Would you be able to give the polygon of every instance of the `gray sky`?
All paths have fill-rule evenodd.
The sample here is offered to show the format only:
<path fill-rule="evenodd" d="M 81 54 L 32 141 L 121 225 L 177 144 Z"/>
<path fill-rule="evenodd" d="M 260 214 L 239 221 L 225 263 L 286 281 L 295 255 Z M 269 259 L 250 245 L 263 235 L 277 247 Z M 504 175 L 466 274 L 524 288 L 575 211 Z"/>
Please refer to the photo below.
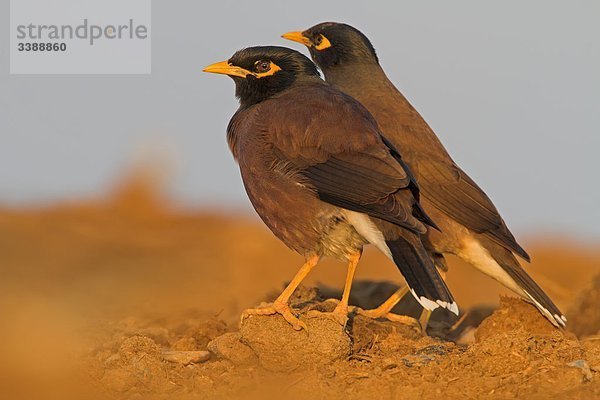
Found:
<path fill-rule="evenodd" d="M 237 49 L 250 45 L 278 44 L 305 51 L 301 46 L 279 38 L 280 34 L 329 20 L 351 23 L 371 38 L 386 72 L 438 134 L 456 161 L 485 189 L 516 233 L 565 233 L 597 240 L 600 236 L 600 161 L 597 153 L 600 149 L 600 1 L 403 1 L 390 2 L 340 1 L 249 2 L 153 1 L 152 12 L 152 75 L 140 76 L 9 76 L 8 37 L 3 38 L 0 56 L 0 203 L 18 205 L 70 199 L 104 192 L 139 155 L 140 149 L 153 144 L 178 161 L 168 184 L 173 196 L 191 207 L 250 208 L 225 140 L 225 127 L 237 107 L 231 79 L 200 72 L 205 65 L 228 58 Z M 8 0 L 0 4 L 0 32 L 8 32 Z"/>

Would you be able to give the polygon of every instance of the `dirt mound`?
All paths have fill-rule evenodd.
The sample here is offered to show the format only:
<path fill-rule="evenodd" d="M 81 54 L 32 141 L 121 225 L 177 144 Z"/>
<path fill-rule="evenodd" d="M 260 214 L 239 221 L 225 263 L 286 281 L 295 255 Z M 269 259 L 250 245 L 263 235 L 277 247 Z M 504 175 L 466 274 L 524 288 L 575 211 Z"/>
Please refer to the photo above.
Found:
<path fill-rule="evenodd" d="M 89 353 L 87 365 L 89 374 L 107 395 L 123 398 L 147 398 L 151 396 L 175 398 L 308 398 L 349 399 L 410 398 L 436 399 L 443 395 L 448 398 L 551 398 L 585 393 L 589 395 L 600 394 L 600 340 L 579 341 L 574 334 L 554 328 L 530 305 L 515 298 L 503 298 L 499 309 L 481 323 L 475 334 L 476 341 L 465 346 L 437 338 L 423 337 L 414 326 L 387 321 L 373 320 L 354 314 L 345 328 L 323 315 L 307 316 L 310 310 L 332 310 L 334 303 L 322 300 L 315 290 L 305 290 L 295 298 L 294 304 L 309 331 L 296 331 L 279 316 L 251 316 L 243 321 L 239 330 L 224 333 L 225 325 L 216 318 L 194 318 L 182 325 L 162 319 L 144 322 L 124 321 L 109 330 L 113 335 Z M 165 360 L 165 354 L 182 348 L 182 352 L 210 350 L 211 356 L 184 363 Z"/>
<path fill-rule="evenodd" d="M 600 302 L 600 274 L 593 281 L 591 285 L 578 296 L 569 313 L 569 328 L 580 337 L 596 334 L 600 334 L 600 312 L 599 308 Z"/>
<path fill-rule="evenodd" d="M 12 210 L 0 207 L 0 398 L 120 399 L 187 398 L 426 398 L 599 398 L 600 340 L 591 334 L 597 332 L 597 289 L 588 290 L 592 277 L 600 273 L 600 254 L 595 246 L 586 247 L 562 240 L 542 241 L 528 248 L 535 262 L 526 268 L 564 311 L 578 337 L 553 329 L 529 304 L 506 299 L 497 312 L 499 294 L 506 293 L 498 284 L 450 256 L 448 282 L 460 306 L 461 318 L 457 321 L 436 309 L 426 338 L 412 325 L 370 320 L 353 314 L 345 330 L 325 318 L 306 318 L 309 310 L 331 311 L 335 304 L 323 298 L 337 298 L 346 273 L 344 264 L 325 259 L 303 283 L 323 289 L 323 297 L 314 289 L 298 291 L 293 301 L 309 328 L 309 333 L 294 331 L 278 317 L 249 317 L 240 328 L 238 319 L 242 310 L 273 299 L 303 261 L 274 238 L 255 218 L 234 214 L 220 215 L 182 211 L 153 194 L 151 182 L 123 185 L 115 196 L 102 200 L 61 205 L 37 210 Z M 401 279 L 396 267 L 380 253 L 366 249 L 349 302 L 363 308 L 373 308 L 399 287 Z M 409 295 L 394 311 L 416 317 L 421 310 Z"/>
<path fill-rule="evenodd" d="M 107 322 L 94 326 L 94 332 L 89 334 L 93 346 L 83 357 L 83 365 L 91 384 L 109 397 L 126 398 L 138 396 L 147 397 L 190 393 L 203 385 L 212 384 L 194 369 L 186 368 L 208 360 L 211 356 L 206 349 L 210 341 L 224 334 L 227 330 L 226 324 L 214 316 L 191 313 L 186 315 L 170 316 L 166 318 L 125 319 L 116 323 Z"/>

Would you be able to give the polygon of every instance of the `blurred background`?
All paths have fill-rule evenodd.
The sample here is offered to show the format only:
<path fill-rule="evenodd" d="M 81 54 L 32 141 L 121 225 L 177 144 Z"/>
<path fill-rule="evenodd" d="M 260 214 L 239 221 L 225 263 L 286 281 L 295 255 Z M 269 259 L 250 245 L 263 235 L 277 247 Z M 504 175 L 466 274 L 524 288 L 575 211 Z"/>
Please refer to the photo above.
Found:
<path fill-rule="evenodd" d="M 346 22 L 360 29 L 372 40 L 388 75 L 434 129 L 456 161 L 479 183 L 493 200 L 512 230 L 533 256 L 530 272 L 567 313 L 600 269 L 600 187 L 597 183 L 600 169 L 600 47 L 599 2 L 519 1 L 490 2 L 466 1 L 395 2 L 384 5 L 354 1 L 305 1 L 299 2 L 152 2 L 152 74 L 136 76 L 9 76 L 8 37 L 4 38 L 0 59 L 0 314 L 2 352 L 17 364 L 0 374 L 0 384 L 14 384 L 33 364 L 49 380 L 56 371 L 54 359 L 71 360 L 61 343 L 76 352 L 97 338 L 89 332 L 96 321 L 158 313 L 162 315 L 193 309 L 218 315 L 234 327 L 240 311 L 259 302 L 289 279 L 302 261 L 263 228 L 245 196 L 237 168 L 226 145 L 225 128 L 237 105 L 230 79 L 201 73 L 203 66 L 226 59 L 243 46 L 271 44 L 295 47 L 279 37 L 284 32 L 304 29 L 324 20 Z M 448 281 L 463 310 L 478 304 L 496 304 L 501 287 L 453 259 Z M 357 278 L 402 282 L 397 270 L 378 253 L 368 251 Z M 342 265 L 328 260 L 307 282 L 340 287 L 345 273 Z M 1 30 L 8 31 L 8 2 L 1 2 Z"/>
<path fill-rule="evenodd" d="M 102 194 L 135 162 L 146 161 L 165 174 L 166 191 L 177 203 L 193 208 L 226 208 L 247 212 L 250 208 L 225 141 L 225 128 L 237 105 L 230 80 L 201 73 L 203 66 L 226 58 L 242 47 L 261 44 L 288 45 L 306 53 L 303 47 L 279 38 L 282 33 L 330 20 L 347 22 L 361 29 L 372 41 L 388 74 L 439 135 L 457 162 L 487 191 L 516 233 L 559 233 L 583 239 L 600 239 L 600 188 L 594 184 L 600 161 L 595 154 L 600 146 L 600 48 L 597 44 L 599 4 L 593 1 L 538 1 L 485 4 L 475 1 L 396 2 L 382 7 L 355 1 L 258 4 L 224 1 L 209 5 L 178 1 L 153 3 L 152 75 L 140 76 L 9 76 L 7 52 L 1 52 L 0 97 L 0 202 L 9 206 L 38 205 Z M 1 4 L 3 15 L 8 18 L 8 3 Z"/>

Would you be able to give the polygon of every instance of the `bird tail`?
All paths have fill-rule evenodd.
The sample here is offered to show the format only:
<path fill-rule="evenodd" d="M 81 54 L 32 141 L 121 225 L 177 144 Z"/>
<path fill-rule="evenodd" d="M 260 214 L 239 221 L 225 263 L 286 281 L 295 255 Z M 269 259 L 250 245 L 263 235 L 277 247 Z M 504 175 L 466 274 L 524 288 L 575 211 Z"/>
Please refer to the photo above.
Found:
<path fill-rule="evenodd" d="M 392 259 L 404 277 L 412 294 L 419 303 L 426 309 L 431 311 L 439 307 L 445 308 L 457 315 L 459 312 L 457 304 L 441 276 L 435 266 L 431 257 L 424 247 L 418 235 L 404 230 L 401 234 L 389 239 L 387 237 L 385 242 L 391 254 Z"/>
<path fill-rule="evenodd" d="M 503 248 L 494 248 L 490 253 L 492 257 L 516 283 L 524 293 L 527 300 L 534 304 L 545 317 L 554 325 L 558 327 L 565 327 L 567 319 L 546 293 L 527 273 L 519 263 L 513 253 Z"/>
<path fill-rule="evenodd" d="M 440 307 L 445 308 L 458 315 L 458 307 L 445 283 L 435 266 L 432 257 L 424 247 L 419 234 L 413 232 L 381 219 L 372 218 L 365 214 L 346 210 L 345 215 L 349 223 L 368 241 L 389 257 L 396 265 L 404 277 L 413 296 L 424 308 L 431 311 Z"/>
<path fill-rule="evenodd" d="M 558 327 L 565 327 L 567 319 L 544 291 L 527 273 L 522 267 L 512 252 L 483 235 L 479 235 L 475 240 L 471 242 L 464 248 L 465 254 L 459 256 L 467 255 L 466 260 L 471 263 L 483 272 L 491 276 L 536 306 L 542 314 L 554 325 Z"/>

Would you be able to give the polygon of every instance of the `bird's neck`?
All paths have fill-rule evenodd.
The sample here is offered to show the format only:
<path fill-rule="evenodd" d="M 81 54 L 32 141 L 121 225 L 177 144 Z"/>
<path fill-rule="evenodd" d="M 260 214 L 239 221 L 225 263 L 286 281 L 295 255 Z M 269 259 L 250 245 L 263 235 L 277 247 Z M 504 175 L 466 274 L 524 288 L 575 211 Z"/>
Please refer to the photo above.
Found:
<path fill-rule="evenodd" d="M 384 125 L 386 121 L 384 118 L 396 118 L 400 115 L 410 116 L 410 118 L 421 119 L 418 113 L 410 103 L 388 78 L 382 68 L 378 63 L 368 63 L 370 64 L 344 65 L 329 69 L 325 73 L 326 81 L 330 84 L 349 95 L 355 98 L 371 111 L 380 124 Z M 380 107 L 384 102 L 387 107 Z"/>
<path fill-rule="evenodd" d="M 379 64 L 369 64 L 367 65 L 355 65 L 337 66 L 325 72 L 326 81 L 338 89 L 353 97 L 364 105 L 373 115 L 384 133 L 392 134 L 397 145 L 404 150 L 417 148 L 420 153 L 432 152 L 438 156 L 447 152 L 433 131 L 417 111 L 388 78 Z M 409 160 L 410 154 L 403 153 L 404 159 Z M 408 129 L 401 125 L 411 125 Z M 416 138 L 422 138 L 419 142 Z"/>
<path fill-rule="evenodd" d="M 361 90 L 369 89 L 380 90 L 389 82 L 381 66 L 377 62 L 371 63 L 346 63 L 329 67 L 324 73 L 325 78 L 328 83 L 337 86 L 343 86 L 345 92 L 351 94 L 352 89 Z"/>

